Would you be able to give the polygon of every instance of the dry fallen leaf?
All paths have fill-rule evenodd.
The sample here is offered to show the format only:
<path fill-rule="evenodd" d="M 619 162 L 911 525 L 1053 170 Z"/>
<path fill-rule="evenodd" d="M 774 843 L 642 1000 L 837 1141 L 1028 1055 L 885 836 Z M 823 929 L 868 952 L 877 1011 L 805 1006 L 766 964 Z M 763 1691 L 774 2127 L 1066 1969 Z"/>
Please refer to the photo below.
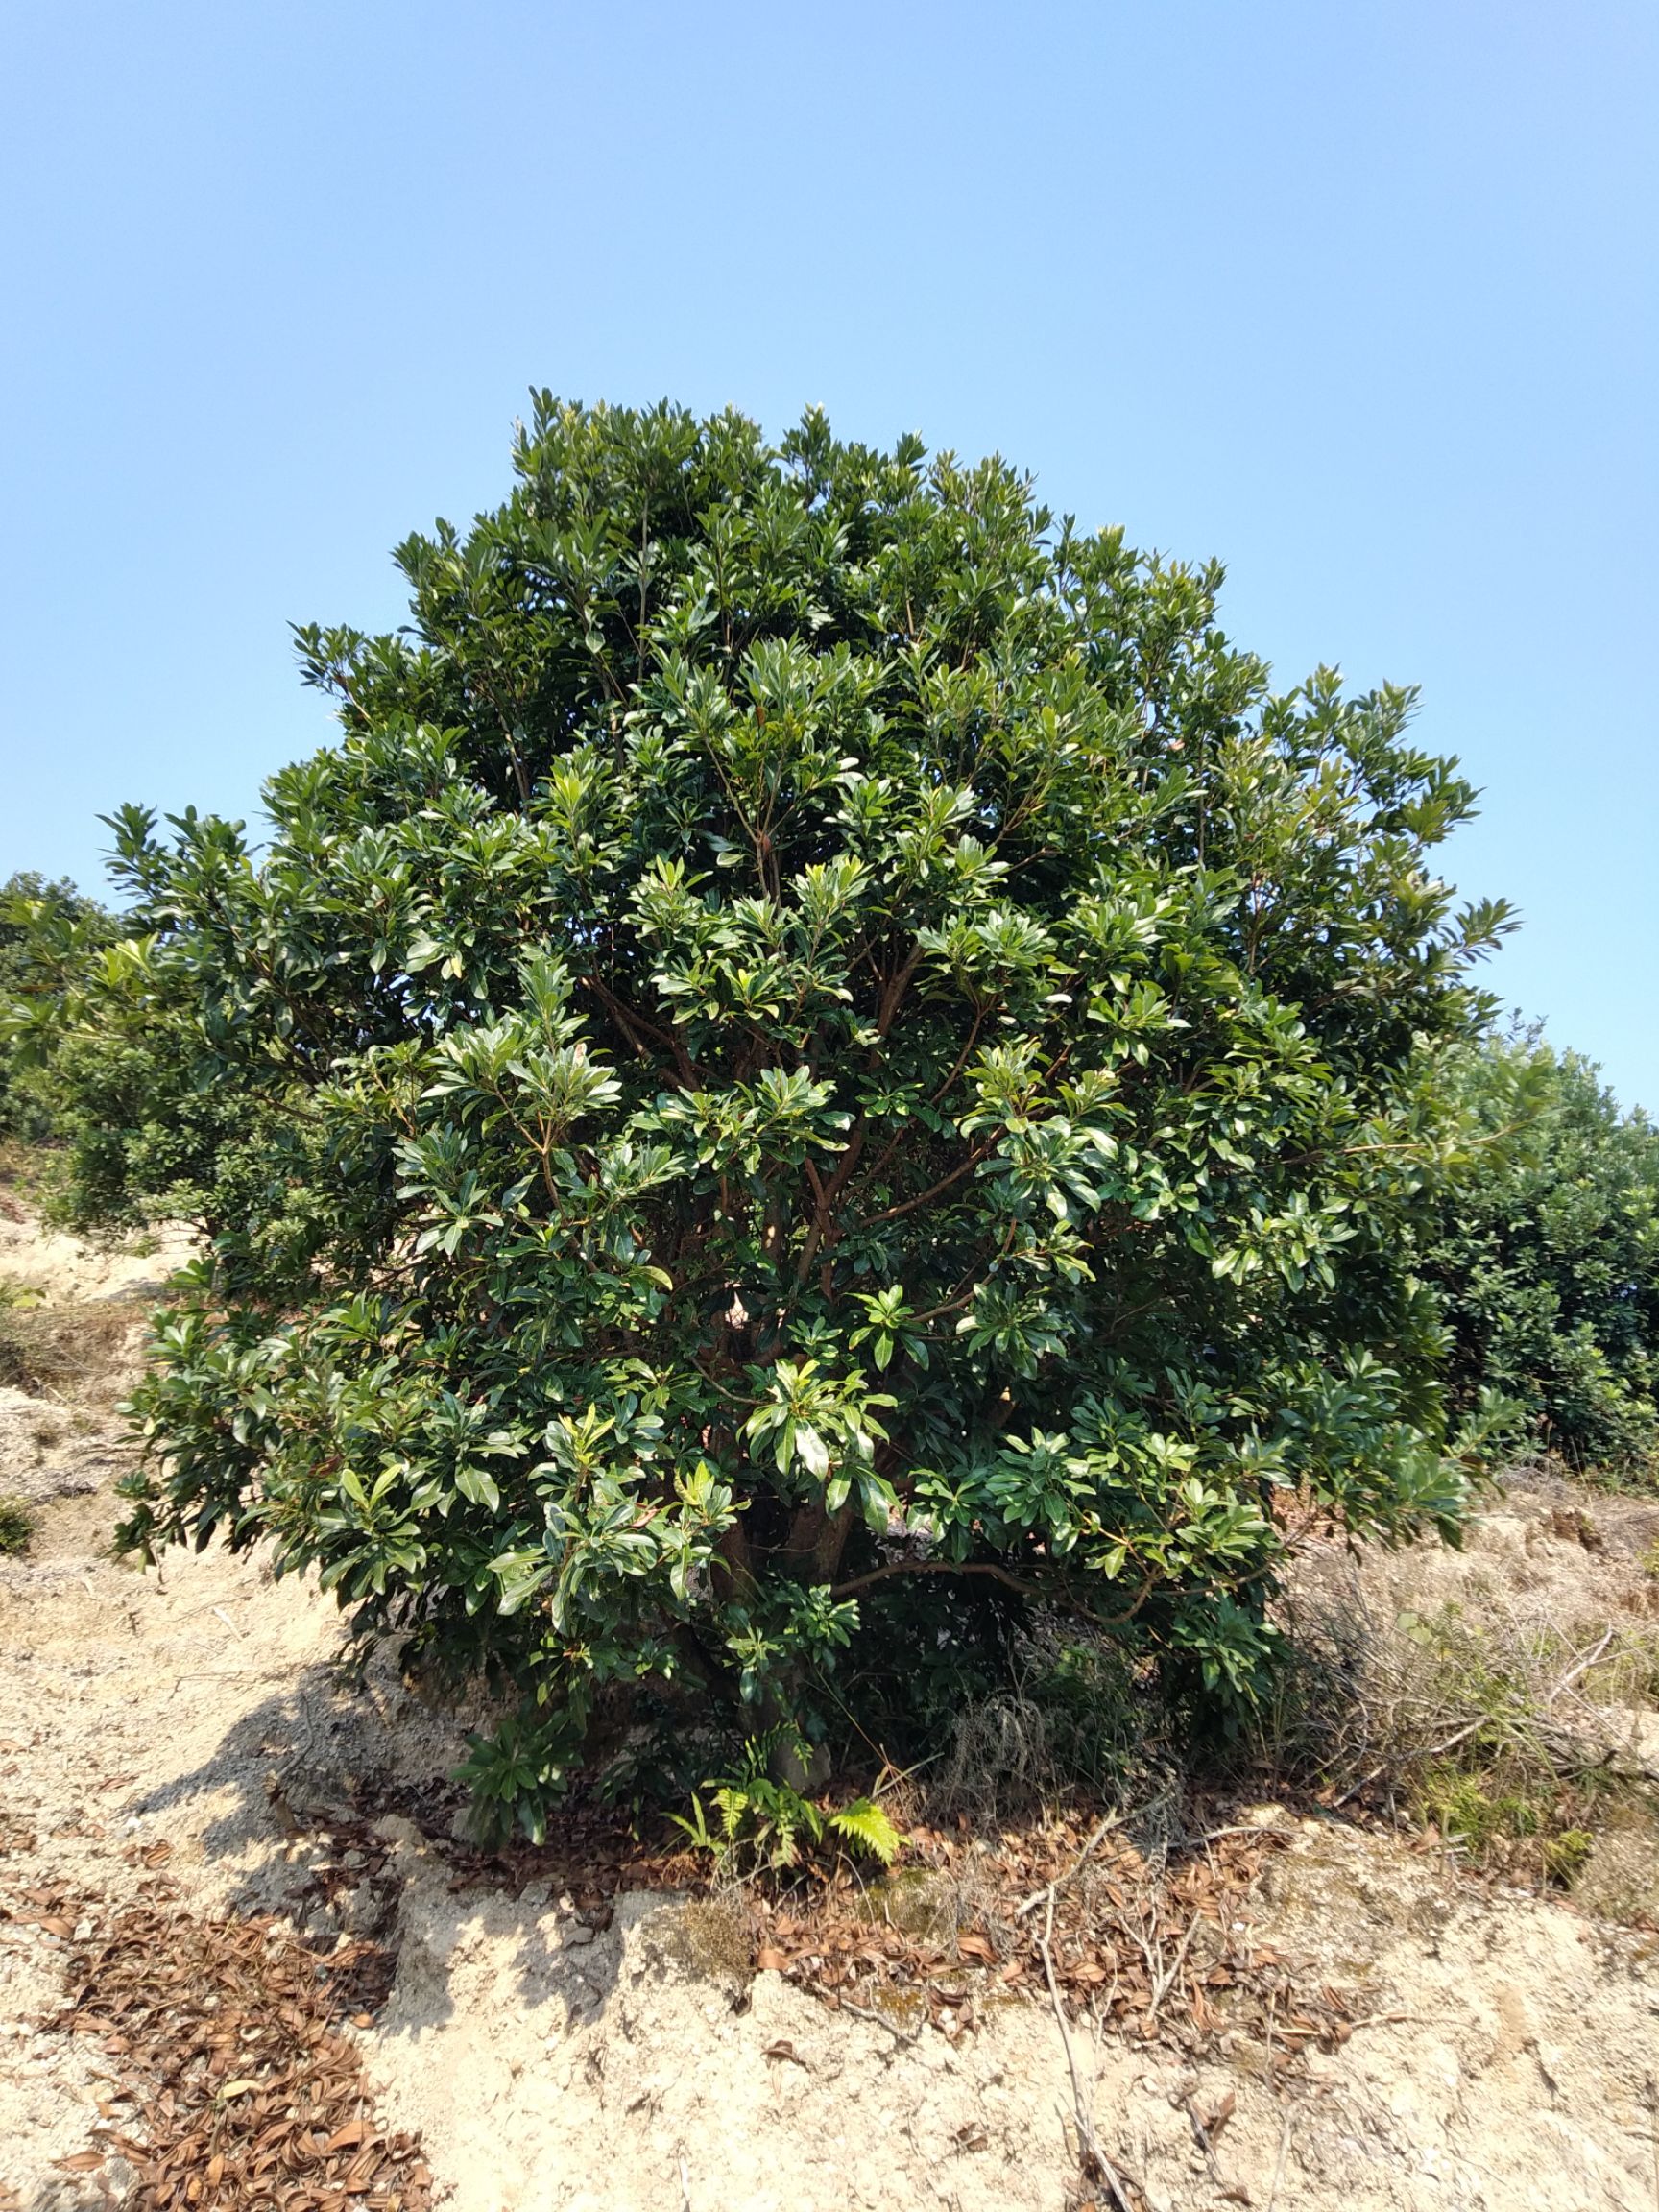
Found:
<path fill-rule="evenodd" d="M 787 1955 L 774 1946 L 759 1947 L 756 1960 L 757 1971 L 784 1971 L 790 1962 Z"/>
<path fill-rule="evenodd" d="M 997 1955 L 994 1946 L 986 1936 L 974 1931 L 958 1936 L 958 1950 L 965 1957 L 977 1960 L 987 1964 L 995 1963 Z"/>
<path fill-rule="evenodd" d="M 789 2061 L 807 2071 L 811 2071 L 810 2065 L 796 2050 L 792 2041 L 786 2038 L 781 2038 L 766 2046 L 764 2056 L 769 2059 Z"/>

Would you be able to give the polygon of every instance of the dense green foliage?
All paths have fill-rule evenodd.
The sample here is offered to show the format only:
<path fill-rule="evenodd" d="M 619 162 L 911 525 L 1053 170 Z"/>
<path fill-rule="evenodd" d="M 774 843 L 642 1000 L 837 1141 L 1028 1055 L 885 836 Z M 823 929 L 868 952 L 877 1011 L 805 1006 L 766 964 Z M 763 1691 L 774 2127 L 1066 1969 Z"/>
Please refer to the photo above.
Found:
<path fill-rule="evenodd" d="M 1452 1062 L 1447 1078 L 1475 1130 L 1487 1139 L 1472 1155 L 1472 1171 L 1450 1188 L 1423 1252 L 1422 1272 L 1441 1296 L 1449 1338 L 1449 1378 L 1455 1401 L 1469 1405 L 1489 1388 L 1514 1400 L 1522 1416 L 1516 1440 L 1542 1443 L 1575 1464 L 1629 1473 L 1653 1469 L 1659 1448 L 1659 1132 L 1641 1113 L 1623 1117 L 1589 1064 L 1529 1039 L 1493 1042 Z"/>
<path fill-rule="evenodd" d="M 1286 695 L 1215 626 L 1216 570 L 1175 566 L 1050 517 L 1008 467 L 838 445 L 816 415 L 774 450 L 741 419 L 577 410 L 542 397 L 517 445 L 513 495 L 464 536 L 444 523 L 399 549 L 413 608 L 404 633 L 301 632 L 305 674 L 338 699 L 342 740 L 269 783 L 269 850 L 255 863 L 238 826 L 186 816 L 164 840 L 137 808 L 114 818 L 135 932 L 92 973 L 58 1063 L 75 1136 L 80 1217 L 187 1211 L 212 1238 L 137 1398 L 152 1462 L 134 1496 L 133 1541 L 274 1536 L 286 1563 L 316 1563 L 366 1631 L 397 1627 L 432 1661 L 494 1671 L 524 1701 L 474 1764 L 480 1796 L 534 1822 L 608 1695 L 687 1695 L 744 1733 L 828 1730 L 851 1694 L 890 1714 L 1039 1608 L 1117 1639 L 1211 1704 L 1248 1699 L 1268 1651 L 1277 1491 L 1297 1485 L 1358 1531 L 1456 1524 L 1465 1480 L 1433 1378 L 1440 1333 L 1401 1235 L 1450 1144 L 1435 1064 L 1486 1017 L 1465 972 L 1504 923 L 1501 907 L 1457 914 L 1428 855 L 1470 807 L 1469 786 L 1407 740 L 1408 692 L 1345 698 L 1330 671 Z"/>
<path fill-rule="evenodd" d="M 43 1070 L 61 1026 L 60 1013 L 65 989 L 92 951 L 114 939 L 117 924 L 98 902 L 80 894 L 68 879 L 49 881 L 36 872 L 18 872 L 0 887 L 0 1003 L 16 1009 L 0 1032 L 0 1136 L 37 1142 L 49 1133 L 51 1119 Z"/>

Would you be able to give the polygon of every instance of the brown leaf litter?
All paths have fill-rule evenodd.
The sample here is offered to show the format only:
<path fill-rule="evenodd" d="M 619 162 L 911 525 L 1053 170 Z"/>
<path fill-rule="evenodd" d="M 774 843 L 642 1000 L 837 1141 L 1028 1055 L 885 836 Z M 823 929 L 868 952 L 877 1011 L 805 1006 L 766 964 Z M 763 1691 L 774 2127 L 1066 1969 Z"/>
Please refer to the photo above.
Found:
<path fill-rule="evenodd" d="M 358 2050 L 341 2027 L 358 2008 L 364 1977 L 385 1984 L 373 1945 L 349 1940 L 322 1959 L 274 1914 L 197 1918 L 158 1883 L 154 1898 L 105 1916 L 95 1900 L 80 1900 L 81 1919 L 71 1923 L 69 1899 L 38 1923 L 52 1933 L 82 1929 L 68 1960 L 69 2001 L 56 2025 L 91 2037 L 117 2066 L 122 2093 L 106 2103 L 97 2144 L 60 2163 L 66 2171 L 92 2173 L 117 2157 L 131 2170 L 124 2204 L 143 2212 L 426 2212 L 432 2201 L 430 2179 L 416 2138 L 381 2128 L 365 2085 Z"/>
<path fill-rule="evenodd" d="M 1287 1955 L 1251 1942 L 1246 1906 L 1266 1862 L 1288 1842 L 1288 1827 L 1227 1823 L 1147 1858 L 1117 1824 L 1075 1810 L 987 1833 L 912 1825 L 897 1868 L 875 1882 L 846 1858 L 751 1882 L 730 1899 L 747 1928 L 751 1968 L 776 1972 L 830 2008 L 878 2018 L 897 2032 L 931 2025 L 950 2040 L 981 2022 L 989 2006 L 1022 1995 L 1048 2004 L 1043 1937 L 1067 2008 L 1141 2046 L 1163 2045 L 1191 2058 L 1214 2053 L 1229 2033 L 1261 2042 L 1276 2078 L 1292 2070 L 1304 2050 L 1334 2051 L 1351 2033 L 1348 1996 L 1301 1971 Z M 432 1840 L 456 1864 L 451 1888 L 520 1890 L 533 1881 L 564 1891 L 592 1927 L 608 1927 L 612 1901 L 620 1890 L 709 1895 L 717 1886 L 705 1858 L 635 1832 L 610 1808 L 577 1802 L 550 1822 L 546 1844 L 498 1855 Z"/>
<path fill-rule="evenodd" d="M 1022 1992 L 1046 2003 L 1045 1943 L 1070 2017 L 1085 2014 L 1134 2044 L 1164 2043 L 1190 2058 L 1211 2055 L 1229 2034 L 1261 2042 L 1276 2076 L 1291 2071 L 1306 2049 L 1336 2050 L 1352 2032 L 1352 2007 L 1347 1993 L 1299 1973 L 1289 1957 L 1252 1941 L 1245 1908 L 1267 1859 L 1288 1840 L 1275 1826 L 1245 1827 L 1204 1838 L 1164 1864 L 1152 1863 L 1121 1834 L 1091 1851 L 1089 1827 L 1075 1815 L 986 1840 L 925 1828 L 912 1829 L 905 1863 L 879 1883 L 866 1884 L 845 1863 L 814 1887 L 750 1899 L 757 1968 L 773 1969 L 833 2008 L 873 2014 L 896 2029 L 929 2023 L 950 2039 L 980 2023 L 991 2005 Z"/>

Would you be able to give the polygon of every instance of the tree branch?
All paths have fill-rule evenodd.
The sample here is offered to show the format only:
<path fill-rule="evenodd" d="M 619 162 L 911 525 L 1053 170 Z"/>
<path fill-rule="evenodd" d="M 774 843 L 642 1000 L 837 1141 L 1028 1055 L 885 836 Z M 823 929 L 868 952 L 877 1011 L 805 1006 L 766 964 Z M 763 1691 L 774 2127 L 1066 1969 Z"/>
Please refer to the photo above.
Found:
<path fill-rule="evenodd" d="M 937 1559 L 897 1562 L 873 1570 L 830 1590 L 831 1599 L 839 1600 L 862 1589 L 901 1575 L 933 1573 L 984 1575 L 998 1581 L 1022 1596 L 1039 1599 L 1046 1595 L 1041 1586 L 1022 1579 L 998 1564 L 986 1562 L 955 1562 Z"/>
<path fill-rule="evenodd" d="M 991 1153 L 994 1144 L 987 1143 L 974 1150 L 957 1168 L 922 1193 L 865 1218 L 858 1226 L 865 1230 L 886 1220 L 897 1218 L 930 1201 L 962 1178 Z"/>

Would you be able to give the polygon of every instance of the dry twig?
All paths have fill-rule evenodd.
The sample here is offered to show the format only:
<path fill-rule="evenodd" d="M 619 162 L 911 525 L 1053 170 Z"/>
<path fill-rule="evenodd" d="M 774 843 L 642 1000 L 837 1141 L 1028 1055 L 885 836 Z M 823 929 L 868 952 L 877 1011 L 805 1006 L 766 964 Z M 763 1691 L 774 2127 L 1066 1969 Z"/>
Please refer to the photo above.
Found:
<path fill-rule="evenodd" d="M 1072 2096 L 1074 2120 L 1085 2168 L 1092 2165 L 1109 2190 L 1121 2212 L 1135 2212 L 1135 2207 L 1126 2193 L 1125 2180 L 1101 2146 L 1094 2125 L 1092 2102 L 1080 2075 L 1053 1964 L 1051 1950 L 1054 1898 L 1049 1894 L 1045 1931 L 1038 1940 L 1051 2002 L 1067 2061 Z"/>
<path fill-rule="evenodd" d="M 1286 2109 L 1265 2212 L 1274 2212 L 1282 2180 L 1294 2117 L 1294 2107 Z"/>
<path fill-rule="evenodd" d="M 1046 1900 L 1051 1911 L 1053 1902 L 1060 1889 L 1073 1880 L 1103 1839 L 1122 1822 L 1121 1812 L 1114 1812 L 1106 1816 L 1093 1833 L 1072 1863 L 1046 1887 L 1032 1893 L 1017 1906 L 1013 1918 L 1019 1922 Z"/>

